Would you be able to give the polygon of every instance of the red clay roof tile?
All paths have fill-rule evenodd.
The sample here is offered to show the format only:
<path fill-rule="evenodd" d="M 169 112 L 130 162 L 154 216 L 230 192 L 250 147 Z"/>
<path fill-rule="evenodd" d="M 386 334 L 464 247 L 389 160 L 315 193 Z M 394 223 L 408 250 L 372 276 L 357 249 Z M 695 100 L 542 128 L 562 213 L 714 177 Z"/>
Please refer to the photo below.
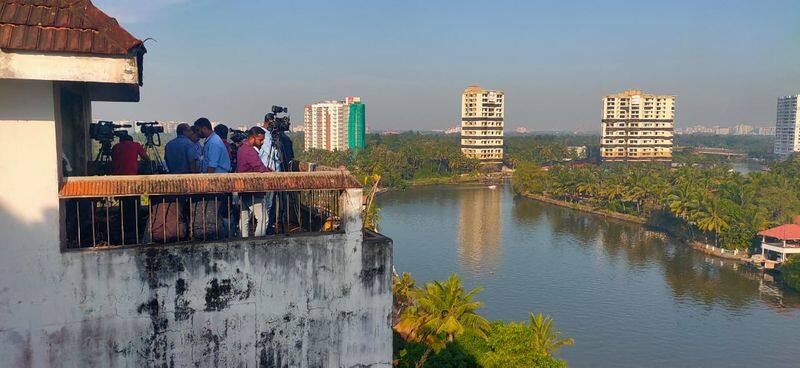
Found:
<path fill-rule="evenodd" d="M 54 52 L 88 53 L 106 55 L 128 55 L 145 52 L 141 41 L 122 28 L 114 18 L 108 16 L 93 5 L 90 0 L 0 0 L 0 49 Z"/>
<path fill-rule="evenodd" d="M 760 235 L 778 239 L 783 240 L 796 240 L 800 239 L 800 225 L 794 224 L 785 224 L 777 227 L 765 230 L 758 233 Z"/>

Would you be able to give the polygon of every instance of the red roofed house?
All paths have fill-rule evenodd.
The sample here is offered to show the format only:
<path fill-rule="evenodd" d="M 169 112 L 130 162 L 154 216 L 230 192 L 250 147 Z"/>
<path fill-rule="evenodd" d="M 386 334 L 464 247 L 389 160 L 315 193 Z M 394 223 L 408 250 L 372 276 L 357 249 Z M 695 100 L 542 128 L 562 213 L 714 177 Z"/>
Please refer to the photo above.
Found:
<path fill-rule="evenodd" d="M 800 216 L 796 216 L 791 224 L 786 224 L 759 232 L 758 235 L 762 236 L 762 256 L 768 259 L 773 259 L 779 262 L 785 261 L 789 255 L 796 254 L 800 254 Z"/>

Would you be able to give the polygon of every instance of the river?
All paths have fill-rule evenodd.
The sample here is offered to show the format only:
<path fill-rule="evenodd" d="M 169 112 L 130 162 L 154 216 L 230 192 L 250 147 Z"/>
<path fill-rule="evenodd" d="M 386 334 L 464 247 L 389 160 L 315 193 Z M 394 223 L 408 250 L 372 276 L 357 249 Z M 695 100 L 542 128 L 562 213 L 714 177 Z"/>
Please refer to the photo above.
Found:
<path fill-rule="evenodd" d="M 509 186 L 499 186 L 493 190 L 484 185 L 422 187 L 384 193 L 379 196 L 381 232 L 394 239 L 394 263 L 398 272 L 409 272 L 420 282 L 445 279 L 450 273 L 456 272 L 468 287 L 484 286 L 479 298 L 487 305 L 480 312 L 489 319 L 526 320 L 529 310 L 553 315 L 557 327 L 576 341 L 574 346 L 564 348 L 559 355 L 573 367 L 642 367 L 657 366 L 680 367 L 796 367 L 800 365 L 800 296 L 764 279 L 761 274 L 731 262 L 707 256 L 640 226 L 514 196 Z"/>

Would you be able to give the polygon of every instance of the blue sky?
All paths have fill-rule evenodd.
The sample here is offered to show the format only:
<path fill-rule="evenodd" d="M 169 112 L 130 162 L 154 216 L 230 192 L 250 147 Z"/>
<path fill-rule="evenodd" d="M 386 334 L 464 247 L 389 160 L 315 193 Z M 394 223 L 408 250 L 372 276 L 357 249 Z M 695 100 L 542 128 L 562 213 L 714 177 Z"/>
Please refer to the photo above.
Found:
<path fill-rule="evenodd" d="M 800 0 L 705 1 L 508 1 L 320 1 L 94 0 L 95 4 L 117 19 L 137 38 L 154 38 L 147 45 L 142 100 L 139 104 L 95 103 L 95 118 L 177 120 L 194 120 L 198 115 L 233 124 L 256 122 L 273 103 L 288 106 L 295 122 L 300 122 L 304 103 L 353 95 L 361 96 L 367 107 L 367 122 L 375 129 L 437 129 L 458 124 L 460 92 L 473 83 L 506 91 L 506 126 L 540 130 L 598 130 L 602 95 L 632 88 L 677 96 L 677 126 L 692 124 L 774 123 L 776 96 L 800 93 Z"/>

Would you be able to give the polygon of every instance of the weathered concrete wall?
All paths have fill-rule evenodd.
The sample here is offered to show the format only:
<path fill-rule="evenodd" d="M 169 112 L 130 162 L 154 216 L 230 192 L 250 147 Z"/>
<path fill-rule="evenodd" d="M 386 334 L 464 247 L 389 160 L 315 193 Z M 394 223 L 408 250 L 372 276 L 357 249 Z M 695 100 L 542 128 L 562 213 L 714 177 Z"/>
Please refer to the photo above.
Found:
<path fill-rule="evenodd" d="M 7 79 L 66 81 L 107 83 L 138 84 L 139 80 L 138 69 L 135 57 L 106 57 L 71 54 L 55 55 L 51 53 L 46 54 L 26 51 L 10 52 L 0 50 L 0 78 Z"/>
<path fill-rule="evenodd" d="M 363 242 L 351 233 L 245 242 L 72 252 L 46 256 L 40 254 L 11 261 L 4 257 L 0 296 L 0 355 L 9 366 L 244 366 L 285 367 L 389 367 L 391 357 L 390 292 L 391 246 L 389 240 Z"/>

